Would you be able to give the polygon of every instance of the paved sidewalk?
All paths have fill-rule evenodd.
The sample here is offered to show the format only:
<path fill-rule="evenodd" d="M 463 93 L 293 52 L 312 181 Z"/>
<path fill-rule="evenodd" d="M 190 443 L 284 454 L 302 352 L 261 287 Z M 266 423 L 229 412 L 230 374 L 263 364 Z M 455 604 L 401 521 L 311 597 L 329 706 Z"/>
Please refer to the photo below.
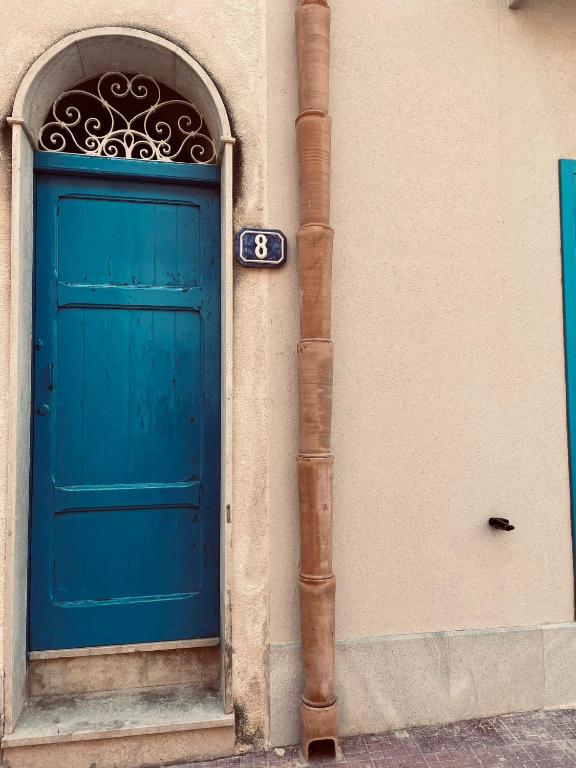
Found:
<path fill-rule="evenodd" d="M 323 765 L 338 768 L 559 768 L 576 767 L 576 710 L 553 710 L 553 711 L 519 714 L 462 722 L 446 726 L 428 726 L 382 734 L 359 736 L 341 740 L 342 756 L 341 761 L 321 761 Z M 305 765 L 297 746 L 265 753 L 252 753 L 242 756 L 195 764 L 193 768 L 287 768 Z"/>

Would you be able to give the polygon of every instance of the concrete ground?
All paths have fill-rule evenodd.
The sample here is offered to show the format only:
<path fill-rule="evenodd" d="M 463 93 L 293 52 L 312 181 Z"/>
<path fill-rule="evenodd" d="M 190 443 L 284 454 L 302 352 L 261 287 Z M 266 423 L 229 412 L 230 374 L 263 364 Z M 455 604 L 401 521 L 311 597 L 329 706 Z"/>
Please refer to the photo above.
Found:
<path fill-rule="evenodd" d="M 336 768 L 509 768 L 553 768 L 576 767 L 576 710 L 553 710 L 554 711 L 524 713 L 462 722 L 445 726 L 428 726 L 382 734 L 373 734 L 341 739 L 342 756 L 339 761 L 321 761 Z M 296 746 L 282 750 L 275 750 L 265 753 L 252 753 L 242 756 L 195 764 L 192 768 L 280 768 L 305 765 Z"/>

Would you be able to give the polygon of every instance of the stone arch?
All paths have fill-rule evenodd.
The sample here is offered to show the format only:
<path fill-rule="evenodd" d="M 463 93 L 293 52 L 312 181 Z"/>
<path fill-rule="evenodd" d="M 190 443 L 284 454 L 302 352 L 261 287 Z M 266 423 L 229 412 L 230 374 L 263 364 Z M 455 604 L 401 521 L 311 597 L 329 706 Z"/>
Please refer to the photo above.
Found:
<path fill-rule="evenodd" d="M 10 122 L 23 124 L 34 147 L 43 121 L 51 105 L 62 92 L 77 83 L 111 69 L 136 72 L 153 77 L 172 87 L 195 104 L 205 120 L 220 152 L 223 144 L 231 140 L 230 124 L 223 101 L 215 85 L 206 72 L 190 55 L 174 44 L 156 35 L 129 28 L 106 27 L 87 30 L 67 36 L 43 53 L 30 68 L 23 79 L 17 92 Z"/>

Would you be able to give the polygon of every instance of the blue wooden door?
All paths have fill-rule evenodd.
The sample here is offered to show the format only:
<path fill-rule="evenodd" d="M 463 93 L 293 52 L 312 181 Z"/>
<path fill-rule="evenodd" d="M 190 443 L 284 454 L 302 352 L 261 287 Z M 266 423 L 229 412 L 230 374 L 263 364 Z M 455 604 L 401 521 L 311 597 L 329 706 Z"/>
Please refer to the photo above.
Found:
<path fill-rule="evenodd" d="M 34 650 L 187 639 L 219 635 L 220 343 L 220 218 L 217 168 L 39 153 L 36 158 L 35 297 L 33 398 L 33 479 L 31 516 L 30 647 Z"/>

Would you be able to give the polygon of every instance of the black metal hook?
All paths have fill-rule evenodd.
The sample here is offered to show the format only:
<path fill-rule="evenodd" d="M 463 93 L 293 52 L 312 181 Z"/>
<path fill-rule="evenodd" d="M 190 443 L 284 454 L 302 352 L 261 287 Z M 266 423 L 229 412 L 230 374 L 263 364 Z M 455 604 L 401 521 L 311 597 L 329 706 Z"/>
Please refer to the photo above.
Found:
<path fill-rule="evenodd" d="M 510 524 L 509 520 L 505 518 L 496 517 L 492 517 L 488 521 L 489 525 L 497 529 L 507 531 L 511 531 L 515 529 L 515 526 Z"/>

